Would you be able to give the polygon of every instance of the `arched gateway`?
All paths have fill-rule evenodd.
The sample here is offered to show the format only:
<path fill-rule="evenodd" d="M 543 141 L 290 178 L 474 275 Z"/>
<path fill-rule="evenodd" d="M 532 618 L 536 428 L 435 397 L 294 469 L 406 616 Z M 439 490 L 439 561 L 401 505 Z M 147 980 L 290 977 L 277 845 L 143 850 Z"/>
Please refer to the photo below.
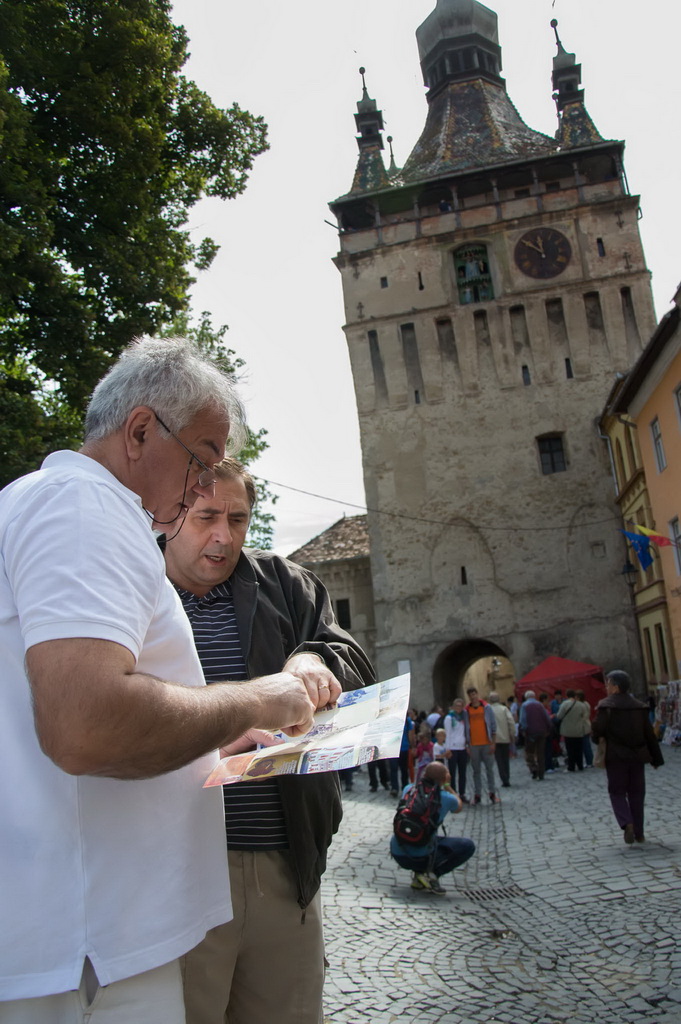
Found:
<path fill-rule="evenodd" d="M 505 697 L 505 691 L 511 692 L 513 677 L 512 667 L 504 651 L 492 641 L 482 638 L 471 638 L 463 640 L 455 641 L 440 652 L 435 661 L 433 668 L 433 684 L 434 702 L 448 708 L 455 697 L 464 696 L 464 681 L 466 674 L 478 661 L 487 661 L 481 681 L 475 681 L 483 697 L 490 689 L 498 688 Z"/>

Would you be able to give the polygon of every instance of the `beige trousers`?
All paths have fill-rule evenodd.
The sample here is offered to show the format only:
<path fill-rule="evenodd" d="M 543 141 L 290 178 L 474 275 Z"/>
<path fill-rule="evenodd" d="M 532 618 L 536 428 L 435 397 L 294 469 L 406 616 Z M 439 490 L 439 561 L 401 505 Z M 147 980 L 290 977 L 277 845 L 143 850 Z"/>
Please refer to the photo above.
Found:
<path fill-rule="evenodd" d="M 0 1024 L 181 1024 L 185 1022 L 179 961 L 175 960 L 156 969 L 101 987 L 90 964 L 86 961 L 79 989 L 55 995 L 0 1002 Z"/>
<path fill-rule="evenodd" d="M 319 1024 L 322 1020 L 322 992 L 324 980 L 324 956 L 320 892 L 303 913 L 297 902 L 297 888 L 289 865 L 280 851 L 235 851 L 229 850 L 229 867 L 234 919 L 210 931 L 202 942 L 183 958 L 183 970 L 187 1024 L 301 1024 Z"/>

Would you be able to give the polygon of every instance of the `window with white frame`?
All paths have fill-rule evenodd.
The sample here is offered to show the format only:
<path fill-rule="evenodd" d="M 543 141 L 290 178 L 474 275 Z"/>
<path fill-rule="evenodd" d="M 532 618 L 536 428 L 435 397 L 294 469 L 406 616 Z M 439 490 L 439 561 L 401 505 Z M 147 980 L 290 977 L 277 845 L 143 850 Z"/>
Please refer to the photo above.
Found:
<path fill-rule="evenodd" d="M 660 472 L 666 468 L 666 462 L 659 419 L 655 417 L 650 426 L 655 456 L 657 467 Z"/>

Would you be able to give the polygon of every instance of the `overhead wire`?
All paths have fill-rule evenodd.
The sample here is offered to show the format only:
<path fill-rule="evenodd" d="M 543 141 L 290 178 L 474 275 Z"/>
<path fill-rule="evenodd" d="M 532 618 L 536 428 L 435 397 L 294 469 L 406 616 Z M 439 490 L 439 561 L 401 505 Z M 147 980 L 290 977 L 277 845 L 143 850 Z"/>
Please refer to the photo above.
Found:
<path fill-rule="evenodd" d="M 466 517 L 457 517 L 450 519 L 438 519 L 385 510 L 338 499 L 254 475 L 255 479 L 268 486 L 281 488 L 296 493 L 378 515 L 441 526 L 451 526 Z M 553 532 L 560 529 L 564 529 L 571 524 L 564 524 L 549 526 L 531 526 L 519 524 L 511 526 L 492 526 L 485 524 L 483 528 L 488 531 L 513 533 L 522 532 Z M 607 518 L 578 524 L 581 528 L 592 526 L 622 522 L 616 515 Z"/>

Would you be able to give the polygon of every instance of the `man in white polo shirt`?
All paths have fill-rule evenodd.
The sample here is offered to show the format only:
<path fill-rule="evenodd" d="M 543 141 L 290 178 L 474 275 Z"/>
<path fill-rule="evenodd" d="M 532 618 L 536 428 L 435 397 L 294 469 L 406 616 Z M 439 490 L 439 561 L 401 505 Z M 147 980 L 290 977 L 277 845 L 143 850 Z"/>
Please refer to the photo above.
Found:
<path fill-rule="evenodd" d="M 99 1024 L 181 1024 L 184 1020 L 178 958 L 231 914 L 220 790 L 201 790 L 218 747 L 233 743 L 253 728 L 285 728 L 294 735 L 308 730 L 314 709 L 334 699 L 341 690 L 332 674 L 279 673 L 251 683 L 222 683 L 206 688 L 186 616 L 165 575 L 162 556 L 151 528 L 152 520 L 173 533 L 197 497 L 213 494 L 213 465 L 223 457 L 229 430 L 240 434 L 240 407 L 228 379 L 186 341 L 177 339 L 133 343 L 96 388 L 89 407 L 83 449 L 49 455 L 41 470 L 15 481 L 0 494 L 0 644 L 3 668 L 0 727 L 2 841 L 0 845 L 0 1021 L 4 1024 Z"/>

